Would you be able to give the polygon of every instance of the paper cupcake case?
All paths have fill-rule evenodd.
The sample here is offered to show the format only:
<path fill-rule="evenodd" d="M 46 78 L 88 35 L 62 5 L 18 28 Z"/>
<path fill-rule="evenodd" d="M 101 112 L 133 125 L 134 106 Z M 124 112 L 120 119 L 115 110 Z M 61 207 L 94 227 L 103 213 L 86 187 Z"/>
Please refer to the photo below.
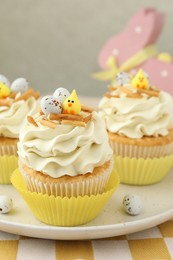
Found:
<path fill-rule="evenodd" d="M 114 169 L 118 172 L 120 179 L 120 183 L 136 185 L 146 185 L 156 183 L 160 181 L 165 178 L 170 169 L 172 168 L 173 164 L 173 155 L 168 156 L 164 157 L 150 159 L 146 159 L 140 158 L 140 159 L 117 156 L 114 156 Z"/>
<path fill-rule="evenodd" d="M 161 157 L 173 154 L 173 142 L 161 146 L 146 146 L 134 145 L 119 143 L 118 143 L 111 140 L 109 141 L 115 155 L 124 157 L 137 158 L 150 158 Z"/>
<path fill-rule="evenodd" d="M 17 167 L 18 169 L 18 164 L 17 147 L 16 143 L 14 140 L 14 144 L 8 145 L 0 145 L 0 184 L 9 184 L 11 183 L 10 179 L 13 172 Z"/>
<path fill-rule="evenodd" d="M 66 197 L 59 197 L 61 196 L 56 197 L 52 195 L 50 196 L 46 194 L 38 193 L 27 190 L 26 186 L 18 168 L 13 174 L 11 179 L 12 183 L 24 199 L 26 203 L 27 203 L 33 214 L 38 220 L 47 224 L 61 226 L 74 226 L 84 224 L 96 218 L 106 203 L 113 193 L 117 188 L 119 184 L 119 178 L 115 170 L 112 171 L 109 181 L 106 188 L 104 192 L 100 194 L 88 196 L 87 195 L 83 196 L 73 197 L 70 198 Z"/>
<path fill-rule="evenodd" d="M 13 155 L 9 156 L 5 156 L 7 155 L 3 156 L 0 156 L 0 184 L 9 184 L 11 183 L 10 179 L 13 172 L 18 166 L 18 157 Z"/>

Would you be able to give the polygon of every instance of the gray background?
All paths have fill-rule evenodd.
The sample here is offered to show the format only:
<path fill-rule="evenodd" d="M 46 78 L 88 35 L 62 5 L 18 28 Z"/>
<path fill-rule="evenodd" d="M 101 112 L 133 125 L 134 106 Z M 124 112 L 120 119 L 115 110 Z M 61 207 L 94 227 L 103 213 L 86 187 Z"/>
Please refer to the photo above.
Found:
<path fill-rule="evenodd" d="M 97 57 L 100 49 L 105 42 L 109 37 L 118 33 L 123 29 L 130 18 L 137 10 L 143 7 L 154 7 L 158 10 L 166 14 L 165 26 L 158 43 L 159 49 L 173 54 L 173 0 L 148 0 L 144 1 L 134 0 L 129 1 L 121 0 L 89 0 L 5 0 L 0 0 L 0 74 L 6 75 L 11 82 L 18 77 L 25 77 L 30 81 L 32 86 L 42 92 L 42 94 L 53 92 L 56 88 L 61 86 L 69 89 L 71 91 L 74 87 L 79 95 L 92 96 L 101 96 L 105 91 L 106 84 L 95 80 L 90 77 L 90 73 L 100 71 L 97 62 Z"/>

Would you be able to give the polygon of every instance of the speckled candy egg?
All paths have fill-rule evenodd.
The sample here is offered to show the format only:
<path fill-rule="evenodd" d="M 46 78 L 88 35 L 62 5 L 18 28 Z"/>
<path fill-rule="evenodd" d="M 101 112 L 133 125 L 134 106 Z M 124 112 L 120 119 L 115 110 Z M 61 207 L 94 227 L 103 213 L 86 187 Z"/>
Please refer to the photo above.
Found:
<path fill-rule="evenodd" d="M 10 212 L 13 206 L 13 202 L 11 198 L 10 197 L 5 195 L 1 195 L 0 198 L 0 213 L 6 213 Z"/>
<path fill-rule="evenodd" d="M 139 197 L 139 196 L 133 194 L 131 195 L 127 194 L 129 195 L 126 195 L 123 199 L 123 207 L 125 211 L 126 212 L 131 215 L 136 216 L 134 215 L 139 215 L 141 212 L 142 207 L 140 198 Z"/>
<path fill-rule="evenodd" d="M 20 78 L 16 79 L 16 80 L 12 82 L 11 87 L 11 91 L 14 92 L 18 92 L 23 93 L 28 90 L 29 86 L 29 83 L 27 79 L 23 78 Z"/>
<path fill-rule="evenodd" d="M 117 83 L 122 86 L 126 84 L 130 83 L 131 79 L 129 74 L 124 72 L 121 72 L 117 74 L 116 79 Z"/>
<path fill-rule="evenodd" d="M 64 102 L 66 98 L 70 96 L 70 94 L 68 90 L 64 88 L 58 88 L 58 90 L 57 88 L 53 94 L 53 96 L 59 99 L 62 104 Z"/>
<path fill-rule="evenodd" d="M 0 82 L 4 84 L 9 87 L 10 87 L 10 83 L 8 79 L 3 75 L 0 74 Z"/>
<path fill-rule="evenodd" d="M 42 110 L 45 115 L 47 115 L 51 113 L 58 114 L 60 114 L 62 111 L 62 105 L 59 99 L 53 96 L 47 96 L 42 98 L 40 103 L 41 107 Z"/>

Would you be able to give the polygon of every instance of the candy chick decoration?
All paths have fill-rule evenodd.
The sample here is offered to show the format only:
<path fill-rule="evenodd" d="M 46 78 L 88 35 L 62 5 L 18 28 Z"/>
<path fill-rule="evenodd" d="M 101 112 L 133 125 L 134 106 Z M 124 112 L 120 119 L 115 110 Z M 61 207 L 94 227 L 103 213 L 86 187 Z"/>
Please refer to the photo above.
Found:
<path fill-rule="evenodd" d="M 40 103 L 41 107 L 41 109 L 46 116 L 50 114 L 51 113 L 56 114 L 60 114 L 62 111 L 62 105 L 59 99 L 52 96 L 46 96 L 42 98 Z"/>
<path fill-rule="evenodd" d="M 79 114 L 81 110 L 81 105 L 75 90 L 73 90 L 70 96 L 64 101 L 63 106 L 63 113 L 66 114 Z"/>
<path fill-rule="evenodd" d="M 10 91 L 9 87 L 4 84 L 5 83 L 0 82 L 0 98 L 5 98 L 9 96 L 10 92 Z"/>
<path fill-rule="evenodd" d="M 29 83 L 27 79 L 23 78 L 20 78 L 16 79 L 16 80 L 12 82 L 11 87 L 11 91 L 14 92 L 18 92 L 23 93 L 27 91 L 29 87 Z"/>
<path fill-rule="evenodd" d="M 68 90 L 64 88 L 59 88 L 57 89 L 56 89 L 53 95 L 54 97 L 58 98 L 61 102 L 62 104 L 65 100 L 66 98 L 70 96 L 70 94 Z"/>
<path fill-rule="evenodd" d="M 133 87 L 133 88 L 138 89 L 149 89 L 149 83 L 147 78 L 145 74 L 141 68 L 136 75 L 134 77 L 131 82 L 131 83 Z"/>

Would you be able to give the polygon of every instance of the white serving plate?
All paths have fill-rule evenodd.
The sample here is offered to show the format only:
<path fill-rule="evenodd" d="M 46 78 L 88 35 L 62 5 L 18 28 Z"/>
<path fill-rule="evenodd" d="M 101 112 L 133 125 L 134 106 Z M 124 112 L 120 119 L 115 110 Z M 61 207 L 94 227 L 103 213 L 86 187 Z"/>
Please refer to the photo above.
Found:
<path fill-rule="evenodd" d="M 92 239 L 116 236 L 135 232 L 150 228 L 173 218 L 173 169 L 164 180 L 157 184 L 146 186 L 137 186 L 121 185 L 105 206 L 100 215 L 93 221 L 85 225 L 74 227 L 58 227 L 46 225 L 35 219 L 25 202 L 16 190 L 10 185 L 0 185 L 0 194 L 6 194 L 13 198 L 14 206 L 13 210 L 8 214 L 0 214 L 0 230 L 3 231 L 26 236 L 49 239 L 77 240 L 78 239 Z M 143 210 L 139 216 L 130 216 L 125 213 L 122 208 L 122 199 L 127 194 L 136 194 L 140 196 L 143 204 Z M 98 99 L 94 98 L 80 97 L 80 99 L 85 105 L 97 107 L 98 103 Z"/>
<path fill-rule="evenodd" d="M 16 234 L 40 238 L 51 239 L 73 240 L 86 239 L 92 239 L 116 236 L 135 232 L 150 228 L 166 221 L 173 217 L 173 172 L 172 170 L 163 181 L 157 184 L 146 186 L 139 186 L 121 185 L 105 206 L 100 215 L 93 221 L 85 225 L 73 227 L 66 227 L 50 226 L 42 223 L 34 217 L 25 202 L 16 190 L 10 185 L 0 185 L 0 194 L 6 194 L 13 198 L 14 206 L 13 210 L 8 214 L 0 214 L 0 230 Z M 136 216 L 131 216 L 125 213 L 122 208 L 122 199 L 127 194 L 135 194 L 139 195 L 142 201 L 143 209 L 140 215 Z"/>

